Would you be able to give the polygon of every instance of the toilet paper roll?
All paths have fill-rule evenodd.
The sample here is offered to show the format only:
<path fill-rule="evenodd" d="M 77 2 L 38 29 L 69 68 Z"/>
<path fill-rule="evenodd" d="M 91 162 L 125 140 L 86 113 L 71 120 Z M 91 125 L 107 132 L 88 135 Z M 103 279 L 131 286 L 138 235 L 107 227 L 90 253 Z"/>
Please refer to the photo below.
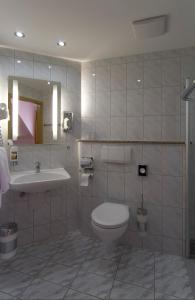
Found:
<path fill-rule="evenodd" d="M 91 162 L 92 162 L 91 158 L 86 157 L 82 157 L 80 160 L 80 165 L 82 168 L 89 167 L 91 166 Z"/>
<path fill-rule="evenodd" d="M 89 185 L 89 180 L 90 174 L 84 174 L 86 173 L 80 175 L 80 186 L 81 186 L 85 187 Z"/>

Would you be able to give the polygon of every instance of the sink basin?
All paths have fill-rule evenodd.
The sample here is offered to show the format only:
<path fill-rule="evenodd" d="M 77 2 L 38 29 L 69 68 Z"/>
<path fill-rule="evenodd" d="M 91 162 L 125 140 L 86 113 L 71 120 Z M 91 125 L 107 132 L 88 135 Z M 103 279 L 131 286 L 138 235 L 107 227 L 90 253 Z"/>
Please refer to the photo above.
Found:
<path fill-rule="evenodd" d="M 63 168 L 59 168 L 55 169 L 42 169 L 39 174 L 34 171 L 26 171 L 11 173 L 10 189 L 12 190 L 29 193 L 43 192 L 58 188 L 58 187 L 62 186 L 65 182 L 71 178 L 71 177 L 67 171 Z"/>

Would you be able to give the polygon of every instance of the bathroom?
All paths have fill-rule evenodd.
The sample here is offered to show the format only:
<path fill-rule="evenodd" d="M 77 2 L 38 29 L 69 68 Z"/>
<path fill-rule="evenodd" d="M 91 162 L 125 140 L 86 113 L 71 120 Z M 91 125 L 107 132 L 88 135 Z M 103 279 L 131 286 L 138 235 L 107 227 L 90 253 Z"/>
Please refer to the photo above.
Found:
<path fill-rule="evenodd" d="M 193 180 L 195 155 L 193 139 L 195 124 L 195 103 L 193 95 L 195 74 L 194 13 L 195 4 L 193 0 L 138 0 L 33 0 L 0 0 L 1 7 L 0 18 L 0 210 L 0 299 L 34 299 L 38 300 L 51 299 L 123 299 L 127 300 L 144 299 L 195 299 L 195 228 L 194 219 L 195 213 Z M 15 226 L 14 240 L 8 240 L 3 234 L 8 224 Z"/>

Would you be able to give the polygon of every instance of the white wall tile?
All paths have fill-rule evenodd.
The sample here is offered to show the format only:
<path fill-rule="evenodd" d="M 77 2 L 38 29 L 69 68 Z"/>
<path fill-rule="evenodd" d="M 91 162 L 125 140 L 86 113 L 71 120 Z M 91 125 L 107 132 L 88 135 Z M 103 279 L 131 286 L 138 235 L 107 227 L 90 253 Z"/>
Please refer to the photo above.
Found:
<path fill-rule="evenodd" d="M 177 208 L 165 207 L 163 209 L 163 233 L 165 237 L 167 237 L 177 239 L 181 239 L 182 237 L 182 215 L 182 211 L 179 209 Z"/>
<path fill-rule="evenodd" d="M 127 139 L 143 139 L 143 118 L 141 117 L 127 117 Z"/>
<path fill-rule="evenodd" d="M 126 118 L 120 117 L 112 117 L 111 120 L 111 138 L 114 139 L 124 140 L 126 137 Z"/>
<path fill-rule="evenodd" d="M 81 135 L 83 139 L 87 139 L 91 138 L 92 134 L 95 138 L 96 137 L 95 134 L 95 120 L 92 118 L 82 118 L 82 135 Z"/>
<path fill-rule="evenodd" d="M 127 116 L 143 116 L 143 94 L 143 89 L 139 89 L 135 90 L 127 90 Z"/>
<path fill-rule="evenodd" d="M 25 77 L 32 78 L 33 78 L 33 61 L 23 59 L 21 62 L 22 63 L 17 63 L 17 59 L 15 59 L 15 76 Z"/>
<path fill-rule="evenodd" d="M 111 94 L 111 116 L 114 117 L 124 117 L 126 114 L 126 93 L 123 91 L 112 91 Z"/>
<path fill-rule="evenodd" d="M 110 71 L 109 67 L 105 66 L 106 67 L 101 66 L 97 66 L 99 67 L 96 67 L 96 91 L 108 91 L 110 88 Z"/>
<path fill-rule="evenodd" d="M 142 188 L 141 179 L 136 173 L 134 174 L 130 173 L 126 173 L 125 176 L 125 198 L 127 202 L 128 203 L 132 201 L 136 203 L 141 203 L 141 198 Z"/>
<path fill-rule="evenodd" d="M 50 79 L 51 69 L 50 71 L 48 63 L 38 62 L 35 61 L 34 64 L 34 78 L 45 80 L 50 80 Z"/>
<path fill-rule="evenodd" d="M 162 137 L 162 117 L 160 116 L 145 116 L 144 119 L 144 139 L 149 140 L 160 140 Z"/>
<path fill-rule="evenodd" d="M 142 88 L 143 86 L 143 63 L 141 62 L 132 62 L 127 64 L 127 88 L 129 89 L 133 89 Z"/>
<path fill-rule="evenodd" d="M 145 61 L 144 64 L 144 86 L 145 88 L 154 87 L 161 87 L 162 83 L 162 78 L 161 65 L 161 61 L 159 60 L 153 60 L 149 61 Z"/>
<path fill-rule="evenodd" d="M 124 174 L 120 173 L 113 172 L 109 172 L 108 175 L 108 195 L 109 199 L 114 200 L 119 200 L 117 201 L 122 202 L 124 201 L 125 193 L 124 194 L 125 179 Z"/>
<path fill-rule="evenodd" d="M 162 136 L 164 140 L 179 140 L 180 138 L 180 117 L 178 116 L 163 116 L 162 121 Z"/>
<path fill-rule="evenodd" d="M 58 65 L 52 65 L 51 72 L 51 79 L 52 81 L 56 81 L 61 82 L 62 85 L 66 87 L 67 82 L 67 78 L 66 78 L 67 76 L 66 67 Z"/>
<path fill-rule="evenodd" d="M 107 196 L 107 173 L 104 171 L 95 171 L 93 180 L 92 181 L 92 192 L 93 196 L 101 198 L 106 198 Z"/>
<path fill-rule="evenodd" d="M 162 113 L 162 99 L 161 88 L 151 88 L 149 89 L 144 89 L 144 115 L 161 115 Z"/>
<path fill-rule="evenodd" d="M 94 117 L 95 115 L 95 94 L 93 93 L 85 93 L 82 97 L 81 109 L 81 113 L 82 117 Z"/>
<path fill-rule="evenodd" d="M 176 207 L 182 207 L 182 177 L 170 176 L 163 176 L 162 179 L 162 189 L 163 205 L 167 206 Z"/>
<path fill-rule="evenodd" d="M 162 170 L 164 175 L 181 176 L 182 174 L 182 149 L 180 146 L 176 146 L 169 145 L 161 147 L 163 148 L 162 157 L 163 160 L 162 165 Z"/>
<path fill-rule="evenodd" d="M 77 92 L 79 94 L 81 90 L 81 77 L 80 70 L 77 69 L 79 68 L 76 68 L 69 66 L 66 68 L 67 72 L 67 89 L 68 91 Z"/>
<path fill-rule="evenodd" d="M 168 59 L 162 60 L 162 82 L 164 86 L 168 85 L 168 86 L 172 85 L 176 85 L 180 84 L 181 77 L 180 76 L 180 59 L 178 58 L 172 58 Z"/>
<path fill-rule="evenodd" d="M 161 175 L 162 173 L 162 147 L 159 145 L 143 145 L 143 163 L 147 165 L 148 167 L 149 177 L 150 175 L 151 174 L 157 174 Z"/>
<path fill-rule="evenodd" d="M 147 202 L 146 208 L 147 206 L 148 214 L 148 232 L 149 234 L 160 235 L 162 234 L 162 208 L 155 205 L 149 204 Z"/>
<path fill-rule="evenodd" d="M 109 120 L 104 118 L 105 117 L 98 117 L 97 119 L 96 117 L 95 126 L 95 135 L 97 139 L 108 139 L 110 136 L 110 124 Z"/>
<path fill-rule="evenodd" d="M 124 64 L 118 64 L 114 65 L 111 65 L 111 90 L 123 90 L 125 88 L 126 84 L 126 65 Z"/>
<path fill-rule="evenodd" d="M 174 87 L 163 87 L 162 92 L 162 98 L 163 114 L 168 115 L 172 114 L 173 115 L 178 115 L 180 112 L 181 94 L 180 87 L 178 86 Z"/>
<path fill-rule="evenodd" d="M 95 66 L 91 65 L 92 66 L 88 66 L 88 63 L 83 63 L 82 66 L 81 82 L 82 88 L 82 93 L 95 93 L 95 89 L 96 77 L 92 75 L 96 75 L 95 70 Z"/>
<path fill-rule="evenodd" d="M 7 81 L 7 77 L 11 75 L 14 75 L 14 59 L 12 57 L 0 56 L 0 77 L 2 82 L 3 79 Z"/>
<path fill-rule="evenodd" d="M 110 93 L 108 92 L 97 92 L 96 95 L 95 106 L 96 110 L 95 110 L 97 118 L 98 117 L 106 117 L 110 116 Z"/>
<path fill-rule="evenodd" d="M 151 175 L 153 174 L 143 178 L 143 190 L 144 202 L 145 202 L 159 206 L 162 205 L 162 177 L 159 175 Z"/>

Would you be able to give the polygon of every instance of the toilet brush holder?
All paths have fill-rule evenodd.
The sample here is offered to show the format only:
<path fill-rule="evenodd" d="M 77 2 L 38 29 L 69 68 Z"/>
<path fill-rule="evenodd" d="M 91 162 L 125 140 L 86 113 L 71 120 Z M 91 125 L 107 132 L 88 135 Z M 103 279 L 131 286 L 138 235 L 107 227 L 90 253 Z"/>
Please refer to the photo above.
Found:
<path fill-rule="evenodd" d="M 148 214 L 147 209 L 142 208 L 138 208 L 137 211 L 137 227 L 139 232 L 141 236 L 145 236 L 147 233 L 148 216 Z"/>

